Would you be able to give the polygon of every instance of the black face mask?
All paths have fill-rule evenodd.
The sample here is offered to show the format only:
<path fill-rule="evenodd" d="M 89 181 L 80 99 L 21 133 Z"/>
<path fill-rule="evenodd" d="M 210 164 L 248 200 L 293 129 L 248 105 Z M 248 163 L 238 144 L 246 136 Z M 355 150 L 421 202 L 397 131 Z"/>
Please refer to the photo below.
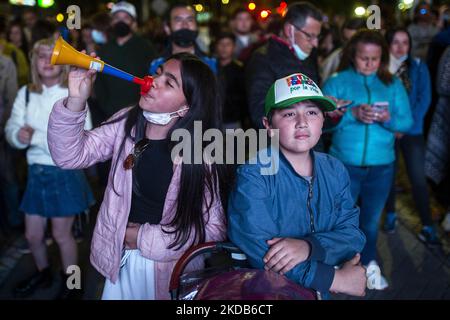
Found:
<path fill-rule="evenodd" d="M 124 22 L 120 21 L 115 24 L 114 25 L 112 30 L 115 36 L 118 37 L 124 37 L 131 33 L 131 29 L 129 25 Z"/>
<path fill-rule="evenodd" d="M 189 29 L 181 29 L 174 32 L 170 34 L 170 40 L 179 46 L 185 48 L 193 46 L 198 35 L 198 31 L 194 31 Z"/>

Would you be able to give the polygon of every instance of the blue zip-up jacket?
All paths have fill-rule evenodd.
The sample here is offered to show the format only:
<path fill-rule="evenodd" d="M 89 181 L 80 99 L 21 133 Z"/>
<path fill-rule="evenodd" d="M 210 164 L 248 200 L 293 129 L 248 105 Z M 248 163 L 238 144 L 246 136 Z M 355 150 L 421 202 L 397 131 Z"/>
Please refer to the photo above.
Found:
<path fill-rule="evenodd" d="M 410 105 L 414 123 L 410 130 L 406 133 L 410 135 L 419 135 L 423 134 L 423 128 L 424 118 L 431 104 L 431 83 L 429 71 L 427 65 L 421 60 L 416 58 L 411 60 L 411 63 L 409 69 L 409 75 L 411 83 L 411 88 L 409 94 L 408 92 Z"/>
<path fill-rule="evenodd" d="M 275 237 L 304 239 L 309 242 L 311 249 L 310 257 L 286 273 L 287 277 L 303 286 L 317 290 L 323 294 L 327 294 L 334 277 L 334 266 L 346 262 L 363 249 L 366 238 L 359 228 L 359 208 L 354 205 L 350 190 L 350 181 L 347 171 L 341 162 L 327 154 L 312 152 L 314 167 L 311 183 L 295 172 L 292 166 L 282 154 L 273 153 L 278 160 L 278 172 L 273 175 L 261 175 L 261 169 L 265 167 L 260 159 L 261 153 L 270 154 L 273 149 L 264 149 L 259 152 L 257 157 L 237 169 L 237 183 L 230 196 L 228 210 L 228 236 L 247 256 L 252 267 L 264 269 L 263 257 L 270 250 L 266 241 Z"/>
<path fill-rule="evenodd" d="M 368 76 L 362 75 L 351 68 L 330 76 L 324 85 L 322 93 L 341 99 L 351 100 L 352 104 L 347 109 L 340 122 L 333 130 L 332 144 L 330 150 L 330 154 L 336 157 L 346 164 L 356 166 L 367 166 L 384 165 L 392 163 L 395 159 L 394 145 L 395 141 L 395 132 L 408 132 L 413 123 L 407 92 L 399 79 L 394 77 L 393 82 L 386 86 L 375 73 Z M 389 102 L 390 121 L 383 123 L 376 122 L 371 124 L 366 124 L 356 119 L 351 112 L 351 107 L 363 104 L 372 104 L 376 102 Z"/>

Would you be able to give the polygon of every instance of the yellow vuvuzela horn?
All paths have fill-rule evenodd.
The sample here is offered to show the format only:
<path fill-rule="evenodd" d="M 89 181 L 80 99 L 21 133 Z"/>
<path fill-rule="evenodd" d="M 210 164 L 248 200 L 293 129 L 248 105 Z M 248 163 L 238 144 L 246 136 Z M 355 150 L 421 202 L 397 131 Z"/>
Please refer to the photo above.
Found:
<path fill-rule="evenodd" d="M 51 64 L 56 65 L 70 65 L 85 69 L 93 69 L 103 73 L 115 76 L 120 78 L 141 85 L 141 95 L 146 94 L 150 89 L 153 79 L 150 75 L 143 78 L 136 77 L 117 68 L 111 66 L 100 60 L 85 54 L 78 51 L 69 44 L 61 37 L 59 37 L 56 42 L 52 53 Z"/>

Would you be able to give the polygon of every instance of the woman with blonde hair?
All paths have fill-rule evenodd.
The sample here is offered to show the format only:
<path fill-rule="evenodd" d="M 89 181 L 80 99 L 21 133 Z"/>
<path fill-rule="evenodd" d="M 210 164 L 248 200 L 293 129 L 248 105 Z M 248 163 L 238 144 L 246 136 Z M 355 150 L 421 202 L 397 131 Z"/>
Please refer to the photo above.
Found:
<path fill-rule="evenodd" d="M 31 70 L 32 82 L 20 89 L 14 103 L 10 118 L 7 122 L 5 131 L 8 142 L 17 149 L 27 149 L 28 175 L 27 185 L 20 208 L 25 214 L 25 235 L 30 247 L 38 272 L 18 285 L 15 291 L 16 295 L 22 297 L 32 294 L 37 288 L 50 286 L 52 281 L 52 274 L 50 269 L 44 237 L 47 219 L 51 219 L 52 235 L 60 250 L 63 270 L 62 274 L 63 278 L 60 295 L 66 294 L 66 271 L 69 266 L 77 264 L 77 247 L 71 231 L 74 217 L 88 208 L 94 201 L 90 188 L 82 171 L 78 170 L 64 170 L 56 166 L 50 154 L 47 141 L 47 129 L 50 113 L 55 102 L 68 94 L 67 81 L 68 71 L 66 67 L 50 65 L 50 60 L 55 41 L 51 39 L 44 39 L 36 42 L 31 53 Z M 85 128 L 91 129 L 91 122 L 90 117 L 86 123 Z"/>

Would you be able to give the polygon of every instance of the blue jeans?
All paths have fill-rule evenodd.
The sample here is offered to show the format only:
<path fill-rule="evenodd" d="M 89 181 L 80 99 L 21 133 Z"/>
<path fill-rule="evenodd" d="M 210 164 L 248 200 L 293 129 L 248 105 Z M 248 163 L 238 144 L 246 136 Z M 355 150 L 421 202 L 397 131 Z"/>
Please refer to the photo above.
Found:
<path fill-rule="evenodd" d="M 372 260 L 376 260 L 376 249 L 378 230 L 380 217 L 388 197 L 394 173 L 394 163 L 387 165 L 365 167 L 353 166 L 346 165 L 351 181 L 351 189 L 352 197 L 356 203 L 359 198 L 360 210 L 360 228 L 364 233 L 366 237 L 366 244 L 361 255 L 361 261 L 363 265 L 367 265 Z"/>
<path fill-rule="evenodd" d="M 404 135 L 402 138 L 396 141 L 396 152 L 400 148 L 404 158 L 408 176 L 412 186 L 412 194 L 421 219 L 422 225 L 426 226 L 430 226 L 433 224 L 431 216 L 430 204 L 428 190 L 425 173 L 425 143 L 423 135 Z M 394 177 L 389 197 L 387 201 L 386 208 L 386 212 L 395 212 L 395 202 L 396 198 L 395 191 L 395 177 Z M 395 164 L 397 168 L 398 157 Z"/>

